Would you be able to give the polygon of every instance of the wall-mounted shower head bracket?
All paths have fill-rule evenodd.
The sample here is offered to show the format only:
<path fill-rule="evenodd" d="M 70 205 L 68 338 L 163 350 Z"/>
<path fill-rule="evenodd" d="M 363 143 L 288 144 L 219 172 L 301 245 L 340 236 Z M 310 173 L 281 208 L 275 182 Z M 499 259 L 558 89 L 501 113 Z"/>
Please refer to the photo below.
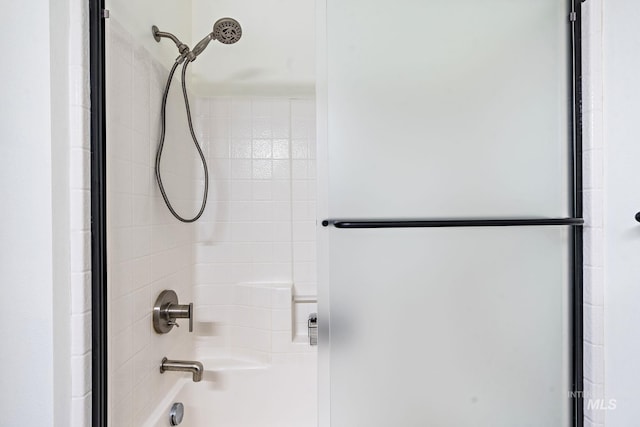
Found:
<path fill-rule="evenodd" d="M 158 27 L 154 25 L 152 27 L 152 33 L 154 38 L 156 42 L 160 42 L 161 40 L 161 38 L 159 34 L 158 33 L 160 32 Z"/>
<path fill-rule="evenodd" d="M 153 25 L 152 28 L 152 34 L 156 42 L 160 42 L 162 38 L 168 38 L 172 40 L 176 45 L 178 49 L 180 54 L 184 57 L 189 51 L 189 47 L 185 44 L 180 41 L 176 36 L 171 33 L 165 32 L 160 31 L 157 26 Z"/>

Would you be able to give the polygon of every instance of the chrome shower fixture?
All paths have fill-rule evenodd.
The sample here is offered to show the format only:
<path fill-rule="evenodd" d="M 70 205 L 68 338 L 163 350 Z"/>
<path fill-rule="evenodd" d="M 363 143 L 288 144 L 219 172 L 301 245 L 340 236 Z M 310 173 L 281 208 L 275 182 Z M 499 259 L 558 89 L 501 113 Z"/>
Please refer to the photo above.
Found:
<path fill-rule="evenodd" d="M 186 57 L 192 62 L 203 52 L 212 40 L 217 40 L 224 44 L 233 44 L 240 40 L 242 33 L 241 25 L 234 19 L 226 17 L 218 20 L 214 23 L 212 32 L 195 45 L 192 50 L 185 44 L 180 41 L 176 36 L 170 33 L 160 31 L 156 25 L 152 26 L 152 31 L 155 41 L 160 42 L 161 38 L 168 38 L 172 40 L 178 48 L 182 61 Z"/>
<path fill-rule="evenodd" d="M 190 61 L 194 61 L 196 57 L 202 53 L 208 45 L 211 40 L 217 40 L 224 44 L 234 44 L 242 37 L 242 29 L 239 23 L 234 19 L 226 17 L 227 18 L 222 18 L 215 22 L 213 27 L 213 31 L 199 42 L 188 55 Z"/>
<path fill-rule="evenodd" d="M 160 31 L 156 25 L 152 26 L 152 33 L 154 38 L 158 43 L 163 38 L 169 38 L 175 43 L 179 51 L 179 55 L 171 68 L 163 94 L 161 106 L 161 131 L 156 156 L 155 168 L 156 180 L 165 204 L 173 216 L 181 222 L 190 223 L 197 221 L 202 215 L 205 209 L 207 202 L 209 177 L 207 163 L 193 127 L 187 90 L 186 77 L 186 71 L 189 63 L 194 61 L 206 48 L 211 40 L 218 40 L 224 44 L 232 44 L 238 41 L 242 35 L 242 30 L 240 24 L 232 18 L 221 18 L 213 25 L 213 31 L 198 43 L 192 50 L 171 33 Z M 166 133 L 166 106 L 170 87 L 175 71 L 180 64 L 182 64 L 181 83 L 188 124 L 192 140 L 202 163 L 204 176 L 204 185 L 202 201 L 199 211 L 195 216 L 188 218 L 181 215 L 174 209 L 164 188 L 161 171 L 161 162 Z"/>
<path fill-rule="evenodd" d="M 156 42 L 160 42 L 162 38 L 168 38 L 172 40 L 176 45 L 181 55 L 186 55 L 189 51 L 189 47 L 185 44 L 180 41 L 176 36 L 171 33 L 165 32 L 160 31 L 157 26 L 153 25 L 152 28 L 152 33 L 154 38 Z"/>
<path fill-rule="evenodd" d="M 231 18 L 226 17 L 218 20 L 214 25 L 212 34 L 214 39 L 219 41 L 224 44 L 233 44 L 240 40 L 242 33 L 242 29 L 239 23 L 235 20 Z"/>

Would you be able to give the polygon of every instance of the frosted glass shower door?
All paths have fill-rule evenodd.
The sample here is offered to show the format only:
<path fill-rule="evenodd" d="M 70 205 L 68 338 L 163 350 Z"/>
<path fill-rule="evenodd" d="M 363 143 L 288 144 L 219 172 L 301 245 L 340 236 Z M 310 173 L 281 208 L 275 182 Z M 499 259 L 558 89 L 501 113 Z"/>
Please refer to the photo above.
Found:
<path fill-rule="evenodd" d="M 561 0 L 327 0 L 327 77 L 331 215 L 339 217 L 423 217 L 567 216 L 569 195 L 570 81 L 569 1 Z"/>
<path fill-rule="evenodd" d="M 319 164 L 321 182 L 319 241 L 320 427 L 569 427 L 576 416 L 570 394 L 575 378 L 571 349 L 576 236 L 571 228 L 581 223 L 575 201 L 577 178 L 573 177 L 573 136 L 572 1 L 556 0 L 325 0 L 326 32 L 321 32 L 321 68 L 327 71 L 319 80 L 319 131 L 319 159 L 326 159 L 326 168 Z"/>
<path fill-rule="evenodd" d="M 330 273 L 330 413 L 331 427 L 369 426 L 374 427 L 510 427 L 531 426 L 560 427 L 569 425 L 569 358 L 568 231 L 562 228 L 524 227 L 520 228 L 329 230 L 331 242 Z"/>

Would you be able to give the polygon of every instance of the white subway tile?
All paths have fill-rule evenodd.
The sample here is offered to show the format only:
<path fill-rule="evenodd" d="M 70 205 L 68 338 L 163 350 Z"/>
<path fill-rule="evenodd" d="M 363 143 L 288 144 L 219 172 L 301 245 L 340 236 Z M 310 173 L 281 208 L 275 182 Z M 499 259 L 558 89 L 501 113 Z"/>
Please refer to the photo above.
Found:
<path fill-rule="evenodd" d="M 309 145 L 308 140 L 304 139 L 295 139 L 291 141 L 291 157 L 294 159 L 309 159 Z"/>
<path fill-rule="evenodd" d="M 590 344 L 591 343 L 584 343 L 584 377 L 594 384 L 604 384 L 604 350 L 603 346 Z"/>
<path fill-rule="evenodd" d="M 283 117 L 276 117 L 272 118 L 271 124 L 272 136 L 275 139 L 290 138 L 290 121 L 288 115 Z"/>
<path fill-rule="evenodd" d="M 584 322 L 584 338 L 586 342 L 595 345 L 604 345 L 604 324 L 603 322 L 604 318 L 603 307 L 586 305 L 584 307 L 584 314 L 583 318 Z"/>
<path fill-rule="evenodd" d="M 292 299 L 292 293 L 290 287 L 280 287 L 272 289 L 272 305 L 274 309 L 291 309 Z"/>
<path fill-rule="evenodd" d="M 71 258 L 71 272 L 82 272 L 89 271 L 91 267 L 91 235 L 90 231 L 74 231 L 71 233 L 70 246 L 70 253 L 74 254 Z"/>
<path fill-rule="evenodd" d="M 272 165 L 272 178 L 276 180 L 289 180 L 291 177 L 291 162 L 288 160 L 273 160 Z"/>
<path fill-rule="evenodd" d="M 91 309 L 91 272 L 73 272 L 71 275 L 71 310 L 72 314 L 83 314 Z"/>
<path fill-rule="evenodd" d="M 90 150 L 83 148 L 75 148 L 71 150 L 70 157 L 70 187 L 76 189 L 90 189 Z"/>
<path fill-rule="evenodd" d="M 73 374 L 71 384 L 71 395 L 75 398 L 81 398 L 91 391 L 91 366 L 92 359 L 90 352 L 81 356 L 73 356 L 71 359 L 71 367 Z"/>
<path fill-rule="evenodd" d="M 257 117 L 252 118 L 252 138 L 268 139 L 272 138 L 271 121 L 269 118 Z"/>
<path fill-rule="evenodd" d="M 316 271 L 317 267 L 315 261 L 313 262 L 294 262 L 294 270 L 293 277 L 294 283 L 311 283 L 316 282 L 317 278 L 316 275 Z"/>
<path fill-rule="evenodd" d="M 602 190 L 604 183 L 603 154 L 603 150 L 592 150 L 583 152 L 584 178 L 584 188 L 587 190 Z"/>
<path fill-rule="evenodd" d="M 70 227 L 71 231 L 80 231 L 89 230 L 90 226 L 90 209 L 91 195 L 89 190 L 72 189 L 70 192 Z"/>
<path fill-rule="evenodd" d="M 71 426 L 76 427 L 85 427 L 91 425 L 92 413 L 91 408 L 92 396 L 90 392 L 88 394 L 82 397 L 76 397 L 72 398 L 71 403 Z M 72 375 L 77 375 L 76 371 L 73 369 Z"/>
<path fill-rule="evenodd" d="M 234 299 L 234 294 L 233 285 L 229 284 L 216 284 L 212 285 L 200 285 L 195 287 L 194 292 L 194 300 L 201 304 L 211 306 L 222 305 L 227 306 L 232 304 Z"/>
<path fill-rule="evenodd" d="M 308 160 L 293 160 L 292 163 L 291 177 L 295 180 L 306 180 L 308 177 Z"/>
<path fill-rule="evenodd" d="M 72 106 L 69 110 L 69 134 L 70 146 L 74 148 L 82 148 L 89 149 L 90 132 L 90 109 L 86 106 Z"/>
<path fill-rule="evenodd" d="M 585 266 L 594 267 L 602 267 L 604 260 L 604 237 L 603 230 L 599 228 L 594 228 L 586 227 L 584 234 L 584 262 Z"/>
<path fill-rule="evenodd" d="M 252 183 L 249 181 L 232 181 L 231 188 L 231 201 L 248 201 L 252 200 Z M 237 162 L 246 162 L 249 167 L 247 171 L 250 175 L 250 160 L 246 161 L 241 160 L 239 161 L 234 161 L 234 165 Z"/>
<path fill-rule="evenodd" d="M 600 267 L 584 267 L 584 302 L 594 306 L 604 306 L 604 269 Z"/>
<path fill-rule="evenodd" d="M 263 180 L 272 178 L 272 162 L 269 160 L 258 160 L 254 159 L 252 163 L 252 178 L 255 180 Z"/>
<path fill-rule="evenodd" d="M 269 139 L 254 139 L 253 142 L 252 155 L 253 159 L 272 159 L 272 141 Z"/>
<path fill-rule="evenodd" d="M 233 292 L 233 303 L 236 305 L 249 306 L 251 303 L 251 287 L 248 285 L 241 285 L 239 284 L 234 287 Z"/>
<path fill-rule="evenodd" d="M 315 101 L 311 99 L 295 99 L 291 101 L 291 117 L 297 119 L 306 119 L 310 120 L 314 118 L 315 114 Z"/>
<path fill-rule="evenodd" d="M 233 139 L 231 143 L 231 157 L 235 159 L 248 159 L 252 158 L 252 139 Z"/>
<path fill-rule="evenodd" d="M 287 180 L 273 180 L 271 185 L 272 193 L 272 201 L 291 201 L 291 182 Z"/>
<path fill-rule="evenodd" d="M 232 115 L 231 126 L 231 138 L 252 138 L 252 126 L 251 119 L 240 116 Z"/>
<path fill-rule="evenodd" d="M 136 354 L 144 350 L 148 346 L 150 342 L 150 338 L 152 331 L 152 321 L 151 314 L 148 315 L 140 319 L 135 321 L 132 326 L 133 344 L 133 353 L 131 354 Z M 145 312 L 149 312 L 146 309 Z"/>
<path fill-rule="evenodd" d="M 211 98 L 209 100 L 209 104 L 210 112 L 209 110 L 210 117 L 229 117 L 231 114 L 231 100 L 228 98 Z"/>
<path fill-rule="evenodd" d="M 112 312 L 118 314 L 113 316 L 110 323 L 112 334 L 116 335 L 131 327 L 133 322 L 133 293 L 128 293 L 120 297 L 111 300 L 112 308 Z"/>
<path fill-rule="evenodd" d="M 255 118 L 265 118 L 269 119 L 272 115 L 273 102 L 271 99 L 263 98 L 256 98 L 251 101 L 252 115 Z"/>
<path fill-rule="evenodd" d="M 91 349 L 91 313 L 83 313 L 85 314 L 71 315 L 71 355 L 82 355 Z"/>

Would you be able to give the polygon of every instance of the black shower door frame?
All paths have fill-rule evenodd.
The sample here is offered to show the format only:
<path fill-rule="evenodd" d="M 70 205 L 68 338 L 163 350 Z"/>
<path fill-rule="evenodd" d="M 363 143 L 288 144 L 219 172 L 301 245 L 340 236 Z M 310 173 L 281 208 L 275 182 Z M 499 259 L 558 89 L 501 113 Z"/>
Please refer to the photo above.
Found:
<path fill-rule="evenodd" d="M 107 321 L 107 238 L 106 195 L 106 101 L 105 84 L 106 80 L 105 47 L 105 0 L 89 0 L 91 118 L 91 132 L 91 189 L 92 329 L 92 427 L 107 427 L 108 410 Z M 572 245 L 571 261 L 572 267 L 572 346 L 571 350 L 572 376 L 573 427 L 584 427 L 583 374 L 583 224 L 582 129 L 581 4 L 584 0 L 570 0 L 570 12 L 568 17 L 571 45 L 570 67 L 571 71 L 571 138 L 570 145 L 571 218 L 558 219 L 555 224 L 542 224 L 538 221 L 555 221 L 551 220 L 499 220 L 489 223 L 485 220 L 443 221 L 381 222 L 366 223 L 345 220 L 325 221 L 324 226 L 332 225 L 339 228 L 402 227 L 516 226 L 565 225 L 571 227 Z"/>

